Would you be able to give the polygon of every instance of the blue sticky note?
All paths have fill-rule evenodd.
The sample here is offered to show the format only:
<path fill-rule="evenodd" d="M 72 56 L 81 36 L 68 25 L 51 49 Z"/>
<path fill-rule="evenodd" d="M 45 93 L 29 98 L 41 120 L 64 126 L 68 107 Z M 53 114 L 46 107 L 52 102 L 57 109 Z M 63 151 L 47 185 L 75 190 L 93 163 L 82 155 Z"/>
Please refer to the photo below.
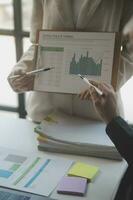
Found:
<path fill-rule="evenodd" d="M 1 169 L 0 170 L 0 177 L 5 178 L 9 178 L 13 173 L 13 172 Z"/>
<path fill-rule="evenodd" d="M 60 182 L 57 187 L 57 192 L 63 194 L 69 194 L 73 195 L 84 196 L 85 192 L 86 192 L 87 184 L 87 179 L 78 177 L 75 177 L 65 176 Z"/>

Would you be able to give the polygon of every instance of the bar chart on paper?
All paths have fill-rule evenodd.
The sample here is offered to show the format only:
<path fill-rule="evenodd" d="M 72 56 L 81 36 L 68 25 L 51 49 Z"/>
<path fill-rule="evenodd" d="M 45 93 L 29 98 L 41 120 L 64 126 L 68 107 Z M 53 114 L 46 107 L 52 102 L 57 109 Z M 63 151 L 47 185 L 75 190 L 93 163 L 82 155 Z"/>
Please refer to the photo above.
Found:
<path fill-rule="evenodd" d="M 100 33 L 89 34 L 87 33 L 69 33 L 58 32 L 58 37 L 53 38 L 51 37 L 56 36 L 57 33 L 52 32 L 52 36 L 49 31 L 45 40 L 45 38 L 42 31 L 43 42 L 40 38 L 40 46 L 38 49 L 38 57 L 37 64 L 38 68 L 48 66 L 54 67 L 55 69 L 48 72 L 40 74 L 36 76 L 35 83 L 35 87 L 34 85 L 35 90 L 54 92 L 71 93 L 77 93 L 85 88 L 85 84 L 77 77 L 77 74 L 85 75 L 88 79 L 107 82 L 107 83 L 111 83 L 114 51 L 115 38 L 115 34 L 111 33 L 100 34 Z M 50 34 L 49 40 L 48 38 L 48 34 Z M 59 38 L 61 33 L 61 39 Z M 57 41 L 54 39 L 57 38 Z"/>
<path fill-rule="evenodd" d="M 69 73 L 72 74 L 76 75 L 78 74 L 85 75 L 89 75 L 100 76 L 101 75 L 102 65 L 102 59 L 98 58 L 96 62 L 96 59 L 95 61 L 93 57 L 89 56 L 88 50 L 85 57 L 82 53 L 81 53 L 79 57 L 78 61 L 76 61 L 76 55 L 75 51 L 74 54 L 70 63 Z"/>
<path fill-rule="evenodd" d="M 0 148 L 0 186 L 3 186 L 23 191 L 37 194 L 47 196 L 51 193 L 67 170 L 68 170 L 72 163 L 72 161 L 63 159 L 51 159 L 43 157 L 41 157 L 35 154 L 30 155 L 21 153 L 19 152 L 16 153 L 15 151 L 2 148 Z M 60 171 L 56 173 L 55 174 L 55 169 Z"/>

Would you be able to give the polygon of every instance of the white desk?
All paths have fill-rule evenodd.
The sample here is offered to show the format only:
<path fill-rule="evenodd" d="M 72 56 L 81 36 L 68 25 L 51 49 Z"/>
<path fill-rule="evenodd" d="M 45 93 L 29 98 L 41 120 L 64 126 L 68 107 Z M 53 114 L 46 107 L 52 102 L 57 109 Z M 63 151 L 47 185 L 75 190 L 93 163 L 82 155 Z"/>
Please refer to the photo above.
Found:
<path fill-rule="evenodd" d="M 89 200 L 87 199 L 94 200 L 111 200 L 115 194 L 117 188 L 119 184 L 121 178 L 126 168 L 126 164 L 123 160 L 122 162 L 118 161 L 114 161 L 106 159 L 100 159 L 96 158 L 79 156 L 49 153 L 47 152 L 39 152 L 37 148 L 36 134 L 34 133 L 34 129 L 35 125 L 33 123 L 26 120 L 21 119 L 17 119 L 2 117 L 0 117 L 0 146 L 13 149 L 29 152 L 37 152 L 41 155 L 47 154 L 47 155 L 64 157 L 69 159 L 76 160 L 88 163 L 94 165 L 99 166 L 100 170 L 100 173 L 96 178 L 92 184 L 91 182 L 88 186 L 87 193 L 85 197 L 80 197 L 72 196 L 57 194 L 55 190 L 51 196 L 54 198 L 64 200 L 82 200 Z"/>

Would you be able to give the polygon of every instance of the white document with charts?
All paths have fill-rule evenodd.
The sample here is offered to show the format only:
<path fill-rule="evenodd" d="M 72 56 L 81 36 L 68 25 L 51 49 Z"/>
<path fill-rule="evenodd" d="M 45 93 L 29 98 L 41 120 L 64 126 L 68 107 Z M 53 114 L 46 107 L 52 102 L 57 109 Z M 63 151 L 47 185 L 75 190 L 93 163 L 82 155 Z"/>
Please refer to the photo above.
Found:
<path fill-rule="evenodd" d="M 49 196 L 51 193 L 55 188 L 63 176 L 66 174 L 73 162 L 72 160 L 69 160 L 61 158 L 53 157 L 55 158 L 44 156 L 40 156 L 36 153 L 32 153 L 32 154 L 4 148 L 0 147 L 0 186 L 1 186 L 27 192 L 45 196 Z"/>
<path fill-rule="evenodd" d="M 37 69 L 48 67 L 55 67 L 52 70 L 45 72 L 38 73 L 35 78 L 34 86 L 34 90 L 41 91 L 64 93 L 76 94 L 83 90 L 88 86 L 84 83 L 82 79 L 79 78 L 78 74 L 80 74 L 91 80 L 102 81 L 108 83 L 112 83 L 113 79 L 112 72 L 114 69 L 115 79 L 117 72 L 117 66 L 114 58 L 115 52 L 116 38 L 116 33 L 86 32 L 75 32 L 49 31 L 41 30 L 38 34 L 38 46 L 36 50 L 35 57 L 36 62 L 35 64 Z M 115 64 L 115 69 L 113 68 Z"/>

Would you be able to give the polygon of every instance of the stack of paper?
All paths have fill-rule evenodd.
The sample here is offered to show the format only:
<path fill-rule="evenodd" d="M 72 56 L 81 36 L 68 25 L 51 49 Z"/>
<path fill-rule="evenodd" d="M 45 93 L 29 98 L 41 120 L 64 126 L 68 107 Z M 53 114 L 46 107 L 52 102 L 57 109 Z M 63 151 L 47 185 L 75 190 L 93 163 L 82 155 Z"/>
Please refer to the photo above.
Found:
<path fill-rule="evenodd" d="M 77 117 L 65 114 L 61 112 L 56 112 L 52 114 L 47 116 L 41 123 L 41 124 L 36 127 L 35 130 L 38 134 L 37 138 L 39 143 L 38 145 L 38 149 L 47 151 L 65 153 L 81 155 L 100 157 L 120 160 L 122 159 L 119 153 L 112 142 L 111 141 L 108 137 L 105 131 L 105 129 L 106 125 L 102 122 L 96 121 L 90 121 L 90 120 Z"/>

